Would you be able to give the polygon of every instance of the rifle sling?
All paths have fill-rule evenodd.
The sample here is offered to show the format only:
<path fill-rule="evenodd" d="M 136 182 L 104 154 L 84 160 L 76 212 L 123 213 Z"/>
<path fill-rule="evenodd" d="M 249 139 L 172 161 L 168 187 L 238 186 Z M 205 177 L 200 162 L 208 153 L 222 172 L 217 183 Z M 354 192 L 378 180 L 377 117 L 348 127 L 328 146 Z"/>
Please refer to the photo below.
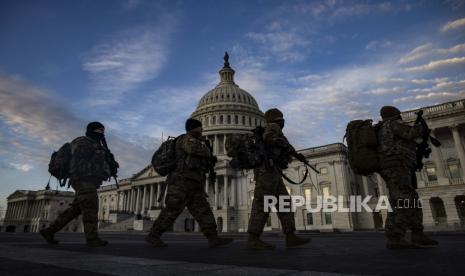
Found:
<path fill-rule="evenodd" d="M 295 185 L 299 185 L 303 184 L 303 183 L 306 179 L 308 177 L 308 173 L 309 171 L 307 166 L 305 166 L 306 171 L 305 172 L 303 179 L 299 182 L 298 183 L 292 180 L 285 175 L 282 171 L 278 169 L 279 174 L 287 181 L 290 183 Z"/>

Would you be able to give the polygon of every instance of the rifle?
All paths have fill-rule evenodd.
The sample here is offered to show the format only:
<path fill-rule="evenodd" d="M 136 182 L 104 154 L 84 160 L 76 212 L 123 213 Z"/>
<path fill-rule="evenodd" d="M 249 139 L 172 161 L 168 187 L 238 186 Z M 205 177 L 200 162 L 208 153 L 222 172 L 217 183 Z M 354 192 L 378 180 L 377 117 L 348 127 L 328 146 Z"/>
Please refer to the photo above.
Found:
<path fill-rule="evenodd" d="M 119 167 L 119 165 L 114 156 L 109 149 L 105 138 L 102 138 L 102 144 L 105 151 L 105 156 L 108 164 L 110 168 L 111 177 L 109 178 L 113 177 L 115 181 L 116 187 L 118 190 L 119 188 L 119 184 L 117 178 L 117 171 Z"/>
<path fill-rule="evenodd" d="M 417 117 L 415 121 L 415 125 L 417 124 L 421 124 L 421 125 L 425 131 L 424 132 L 424 133 L 421 137 L 422 141 L 419 143 L 417 143 L 416 149 L 417 169 L 419 171 L 421 171 L 424 165 L 423 162 L 423 158 L 428 158 L 432 151 L 429 145 L 428 141 L 431 141 L 431 144 L 436 147 L 440 147 L 441 145 L 440 141 L 430 135 L 431 131 L 423 117 L 423 110 L 419 110 L 416 114 L 417 114 Z"/>
<path fill-rule="evenodd" d="M 295 158 L 300 161 L 305 165 L 310 168 L 318 174 L 320 174 L 320 173 L 315 167 L 310 164 L 303 154 L 295 152 L 294 155 Z"/>
<path fill-rule="evenodd" d="M 209 184 L 214 185 L 216 181 L 216 173 L 214 169 L 215 167 L 216 162 L 217 162 L 215 157 L 213 155 L 213 149 L 208 138 L 207 140 L 206 138 L 205 143 L 210 152 L 210 157 L 209 168 L 209 175 L 208 180 Z"/>

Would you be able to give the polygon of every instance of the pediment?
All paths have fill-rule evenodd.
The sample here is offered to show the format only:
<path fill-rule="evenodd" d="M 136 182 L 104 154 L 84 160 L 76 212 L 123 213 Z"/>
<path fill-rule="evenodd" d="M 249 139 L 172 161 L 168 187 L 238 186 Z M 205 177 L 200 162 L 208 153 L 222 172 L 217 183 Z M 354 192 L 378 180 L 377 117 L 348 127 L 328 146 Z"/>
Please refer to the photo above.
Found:
<path fill-rule="evenodd" d="M 134 175 L 131 180 L 134 181 L 136 180 L 148 178 L 157 176 L 158 175 L 154 170 L 152 166 L 153 165 L 149 165 L 147 166 L 139 172 Z"/>
<path fill-rule="evenodd" d="M 24 197 L 28 195 L 28 191 L 22 190 L 16 190 L 16 191 L 12 193 L 12 194 L 7 197 L 8 200 L 11 200 L 12 199 Z"/>

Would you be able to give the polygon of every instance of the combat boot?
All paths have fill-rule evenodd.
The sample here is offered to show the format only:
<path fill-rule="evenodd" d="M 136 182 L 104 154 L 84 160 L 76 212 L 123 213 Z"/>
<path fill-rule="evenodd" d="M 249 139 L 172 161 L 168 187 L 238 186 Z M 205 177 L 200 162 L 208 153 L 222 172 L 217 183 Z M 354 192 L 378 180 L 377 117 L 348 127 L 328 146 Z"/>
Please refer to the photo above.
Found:
<path fill-rule="evenodd" d="M 286 235 L 286 247 L 295 247 L 303 245 L 311 242 L 311 238 L 302 238 L 297 236 L 293 233 L 290 233 Z"/>
<path fill-rule="evenodd" d="M 145 237 L 145 241 L 151 244 L 155 247 L 167 247 L 167 244 L 163 242 L 159 236 L 155 236 L 150 234 Z"/>
<path fill-rule="evenodd" d="M 400 238 L 388 237 L 386 245 L 386 248 L 392 250 L 411 249 L 417 249 L 421 247 L 418 245 L 408 241 L 404 238 Z"/>
<path fill-rule="evenodd" d="M 230 243 L 234 240 L 230 238 L 219 237 L 216 233 L 215 235 L 211 235 L 207 237 L 208 241 L 208 247 L 210 248 L 214 248 L 221 247 Z"/>
<path fill-rule="evenodd" d="M 45 239 L 48 244 L 57 244 L 60 242 L 56 240 L 55 241 L 54 236 L 55 232 L 54 232 L 48 228 L 47 228 L 39 231 L 39 232 L 44 239 Z"/>
<path fill-rule="evenodd" d="M 88 239 L 87 238 L 87 243 L 86 241 L 87 246 L 94 247 L 106 246 L 108 243 L 108 241 L 104 240 L 101 239 L 97 237 L 98 238 Z"/>
<path fill-rule="evenodd" d="M 412 243 L 422 246 L 434 246 L 438 245 L 438 243 L 437 241 L 430 238 L 426 235 L 425 235 L 423 231 L 414 231 L 416 232 L 412 232 L 412 234 L 411 239 Z"/>
<path fill-rule="evenodd" d="M 274 250 L 276 246 L 265 242 L 260 239 L 258 235 L 249 234 L 248 242 L 247 243 L 247 247 L 248 249 L 257 250 Z"/>

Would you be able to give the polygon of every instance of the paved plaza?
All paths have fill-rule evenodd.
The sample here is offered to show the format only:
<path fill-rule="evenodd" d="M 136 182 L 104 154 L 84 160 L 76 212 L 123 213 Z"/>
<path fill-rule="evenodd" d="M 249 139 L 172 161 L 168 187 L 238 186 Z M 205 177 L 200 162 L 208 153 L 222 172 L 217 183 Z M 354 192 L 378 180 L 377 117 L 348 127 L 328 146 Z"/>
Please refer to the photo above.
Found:
<path fill-rule="evenodd" d="M 103 238 L 108 239 L 110 243 L 106 248 L 90 248 L 84 245 L 83 234 L 73 233 L 58 234 L 58 238 L 62 243 L 53 246 L 45 244 L 37 233 L 0 233 L 0 275 L 179 275 L 341 275 L 462 275 L 465 268 L 465 233 L 434 234 L 434 236 L 440 243 L 440 247 L 423 249 L 399 251 L 385 250 L 383 233 L 357 232 L 355 233 L 315 233 L 301 234 L 313 238 L 313 242 L 308 246 L 296 249 L 286 249 L 281 234 L 265 233 L 264 239 L 277 245 L 277 249 L 273 251 L 252 251 L 245 249 L 246 234 L 230 234 L 236 240 L 227 248 L 208 249 L 204 237 L 196 233 L 168 234 L 164 237 L 169 246 L 165 248 L 154 248 L 143 241 L 144 233 L 120 233 L 102 234 Z"/>

